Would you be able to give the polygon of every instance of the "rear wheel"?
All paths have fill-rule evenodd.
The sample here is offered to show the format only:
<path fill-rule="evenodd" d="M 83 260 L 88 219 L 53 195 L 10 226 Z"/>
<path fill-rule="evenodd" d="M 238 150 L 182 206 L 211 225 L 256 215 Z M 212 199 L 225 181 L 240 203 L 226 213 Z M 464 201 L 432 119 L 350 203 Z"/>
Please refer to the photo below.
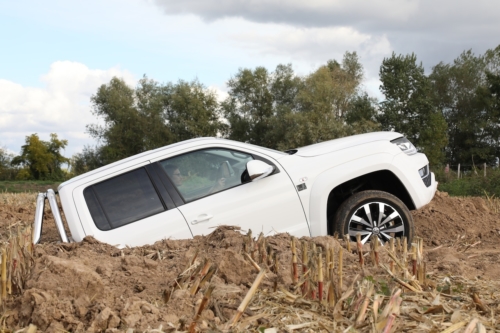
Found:
<path fill-rule="evenodd" d="M 392 238 L 400 238 L 407 237 L 408 244 L 411 244 L 414 232 L 413 219 L 408 209 L 404 203 L 396 197 L 389 193 L 381 191 L 371 190 L 356 193 L 343 202 L 334 215 L 334 230 L 340 235 L 344 235 L 349 234 L 351 240 L 356 242 L 356 236 L 359 232 L 363 244 L 369 241 L 373 235 L 376 235 L 382 244 L 388 241 Z"/>

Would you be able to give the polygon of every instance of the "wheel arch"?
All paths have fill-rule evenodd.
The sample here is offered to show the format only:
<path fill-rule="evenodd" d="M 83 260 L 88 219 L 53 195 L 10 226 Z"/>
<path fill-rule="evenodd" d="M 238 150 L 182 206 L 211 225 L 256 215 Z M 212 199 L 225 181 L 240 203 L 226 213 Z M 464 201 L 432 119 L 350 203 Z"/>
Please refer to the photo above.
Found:
<path fill-rule="evenodd" d="M 309 211 L 311 231 L 312 236 L 316 236 L 330 234 L 329 223 L 329 218 L 333 218 L 338 207 L 348 198 L 353 194 L 365 190 L 381 190 L 392 194 L 399 198 L 406 205 L 409 210 L 415 210 L 415 205 L 411 196 L 402 182 L 392 170 L 394 167 L 392 163 L 393 155 L 385 154 L 376 154 L 349 162 L 335 167 L 324 172 L 315 179 L 311 192 Z"/>
<path fill-rule="evenodd" d="M 400 199 L 406 206 L 410 210 L 414 210 L 415 206 L 406 188 L 396 175 L 392 171 L 384 169 L 372 172 L 349 180 L 339 185 L 332 189 L 328 196 L 327 207 L 327 230 L 329 234 L 333 234 L 331 226 L 332 219 L 340 205 L 352 195 L 361 191 L 372 190 L 377 190 L 389 193 Z"/>

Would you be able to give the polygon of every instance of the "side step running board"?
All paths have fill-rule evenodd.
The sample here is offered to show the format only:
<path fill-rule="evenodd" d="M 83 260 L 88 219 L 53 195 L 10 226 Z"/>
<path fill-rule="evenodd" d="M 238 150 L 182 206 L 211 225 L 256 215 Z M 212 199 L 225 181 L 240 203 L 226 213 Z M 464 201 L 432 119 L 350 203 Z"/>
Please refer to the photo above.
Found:
<path fill-rule="evenodd" d="M 46 191 L 48 192 L 38 194 L 37 199 L 33 232 L 33 244 L 37 244 L 40 240 L 42 229 L 45 201 L 46 197 L 48 199 L 60 237 L 62 242 L 68 243 L 68 238 L 66 233 L 64 227 L 60 213 L 57 203 L 54 190 L 50 189 Z"/>

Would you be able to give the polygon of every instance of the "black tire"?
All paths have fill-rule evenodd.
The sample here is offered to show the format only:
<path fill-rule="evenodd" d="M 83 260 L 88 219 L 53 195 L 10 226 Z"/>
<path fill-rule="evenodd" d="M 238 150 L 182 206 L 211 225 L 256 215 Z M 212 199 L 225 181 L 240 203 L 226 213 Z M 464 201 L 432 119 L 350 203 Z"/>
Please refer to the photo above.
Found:
<path fill-rule="evenodd" d="M 333 230 L 340 235 L 344 235 L 349 234 L 351 241 L 356 241 L 356 233 L 361 233 L 363 243 L 367 242 L 373 234 L 377 234 L 382 243 L 388 242 L 391 237 L 400 238 L 407 237 L 408 245 L 410 245 L 414 234 L 414 225 L 411 213 L 403 202 L 393 195 L 387 192 L 371 190 L 356 193 L 343 202 L 335 213 L 333 223 Z M 383 210 L 382 217 L 380 213 L 381 208 Z M 368 209 L 369 215 L 366 212 Z"/>

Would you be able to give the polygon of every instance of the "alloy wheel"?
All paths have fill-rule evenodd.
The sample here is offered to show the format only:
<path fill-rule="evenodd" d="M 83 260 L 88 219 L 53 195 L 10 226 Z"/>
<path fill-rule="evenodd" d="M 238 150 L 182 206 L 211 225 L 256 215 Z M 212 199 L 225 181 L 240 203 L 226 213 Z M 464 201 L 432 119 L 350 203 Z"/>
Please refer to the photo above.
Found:
<path fill-rule="evenodd" d="M 361 205 L 355 211 L 349 219 L 348 226 L 348 230 L 351 240 L 355 241 L 358 233 L 361 235 L 361 242 L 364 244 L 371 239 L 372 235 L 376 235 L 381 243 L 383 244 L 392 238 L 399 237 L 403 237 L 405 234 L 405 225 L 403 219 L 400 214 L 395 208 L 388 204 L 383 202 L 369 202 Z"/>

